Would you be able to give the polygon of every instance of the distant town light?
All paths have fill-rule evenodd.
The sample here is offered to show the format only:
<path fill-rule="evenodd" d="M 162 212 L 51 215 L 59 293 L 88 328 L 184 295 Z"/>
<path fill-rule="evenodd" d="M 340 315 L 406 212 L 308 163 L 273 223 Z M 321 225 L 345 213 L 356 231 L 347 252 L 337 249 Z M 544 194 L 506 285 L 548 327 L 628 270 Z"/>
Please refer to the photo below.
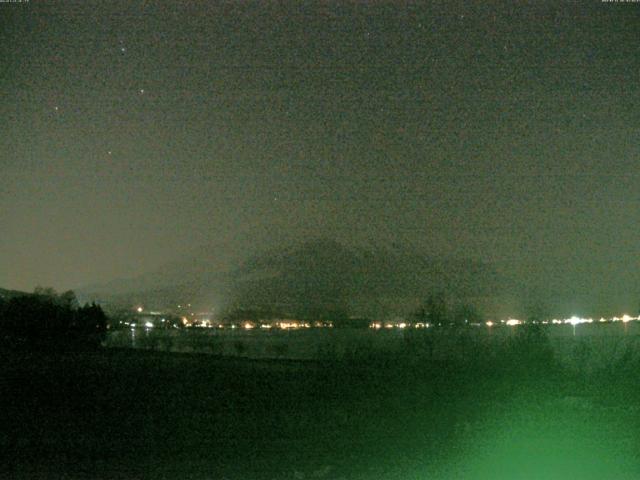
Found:
<path fill-rule="evenodd" d="M 154 326 L 154 324 L 152 322 L 148 321 L 145 323 L 145 327 L 148 328 L 153 328 Z"/>
<path fill-rule="evenodd" d="M 509 319 L 506 321 L 506 325 L 511 326 L 516 326 L 521 324 L 522 323 L 520 320 L 516 319 Z"/>
<path fill-rule="evenodd" d="M 564 321 L 566 322 L 564 323 L 568 323 L 575 326 L 576 325 L 583 322 L 578 318 L 579 317 L 573 316 L 572 317 Z"/>
<path fill-rule="evenodd" d="M 567 323 L 570 324 L 574 326 L 579 324 L 588 323 L 592 323 L 593 321 L 592 319 L 582 318 L 576 316 L 572 316 L 572 317 L 568 319 L 563 323 Z"/>
<path fill-rule="evenodd" d="M 486 326 L 491 327 L 495 324 L 491 321 L 487 321 L 486 323 L 485 321 Z"/>
<path fill-rule="evenodd" d="M 137 311 L 138 313 L 142 313 L 143 312 L 143 308 L 141 307 L 137 307 Z"/>

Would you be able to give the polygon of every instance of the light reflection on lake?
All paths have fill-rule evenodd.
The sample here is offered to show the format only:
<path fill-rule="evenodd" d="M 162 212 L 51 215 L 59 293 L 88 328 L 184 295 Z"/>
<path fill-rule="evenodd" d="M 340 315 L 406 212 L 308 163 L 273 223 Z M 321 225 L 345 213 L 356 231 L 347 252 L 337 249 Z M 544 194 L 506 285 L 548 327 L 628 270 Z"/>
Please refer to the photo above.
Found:
<path fill-rule="evenodd" d="M 411 356 L 424 354 L 425 339 L 433 339 L 430 355 L 440 360 L 446 360 L 452 357 L 464 357 L 469 351 L 460 349 L 461 338 L 467 346 L 471 344 L 487 349 L 503 344 L 516 334 L 520 327 L 497 326 L 487 327 L 483 325 L 456 332 L 448 329 L 420 330 L 395 328 L 382 330 L 338 328 L 270 329 L 226 329 L 206 328 L 174 329 L 133 328 L 109 332 L 106 344 L 110 347 L 128 347 L 161 351 L 202 353 L 222 356 L 261 359 L 321 360 L 361 359 L 371 355 L 389 354 Z M 640 322 L 617 322 L 573 325 L 549 325 L 547 329 L 549 341 L 557 357 L 565 363 L 611 361 L 617 356 L 640 351 Z"/>

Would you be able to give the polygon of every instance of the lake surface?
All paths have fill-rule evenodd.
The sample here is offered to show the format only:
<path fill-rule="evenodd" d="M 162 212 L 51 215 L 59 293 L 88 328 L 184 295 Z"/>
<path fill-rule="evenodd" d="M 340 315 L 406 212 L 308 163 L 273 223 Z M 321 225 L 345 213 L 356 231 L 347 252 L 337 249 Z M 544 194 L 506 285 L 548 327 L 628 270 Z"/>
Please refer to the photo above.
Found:
<path fill-rule="evenodd" d="M 374 355 L 397 355 L 422 357 L 429 348 L 429 358 L 444 361 L 463 358 L 480 350 L 490 352 L 513 338 L 521 327 L 496 326 L 492 327 L 481 326 L 468 328 L 462 334 L 442 329 L 436 331 L 408 329 L 351 329 L 319 328 L 283 330 L 279 329 L 234 329 L 198 328 L 174 330 L 134 328 L 109 332 L 106 343 L 108 347 L 123 347 L 165 351 L 202 353 L 223 356 L 262 359 L 315 360 L 362 360 Z M 595 366 L 637 356 L 640 351 L 640 322 L 614 322 L 573 325 L 549 325 L 547 330 L 549 341 L 557 358 L 567 365 L 582 368 L 589 364 Z"/>

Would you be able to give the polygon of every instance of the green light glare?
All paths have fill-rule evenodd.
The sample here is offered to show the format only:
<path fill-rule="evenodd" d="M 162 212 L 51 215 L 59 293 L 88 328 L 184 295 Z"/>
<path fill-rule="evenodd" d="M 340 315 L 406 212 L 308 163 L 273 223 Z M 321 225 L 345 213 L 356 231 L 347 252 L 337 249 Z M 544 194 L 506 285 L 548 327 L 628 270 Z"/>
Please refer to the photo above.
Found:
<path fill-rule="evenodd" d="M 456 444 L 456 452 L 449 455 L 444 468 L 434 476 L 416 476 L 416 478 L 492 480 L 514 480 L 617 479 L 640 479 L 640 449 L 637 441 L 638 419 L 635 411 L 627 408 L 598 405 L 592 400 L 576 397 L 564 398 L 535 405 L 522 402 L 487 410 L 486 414 L 469 426 Z"/>

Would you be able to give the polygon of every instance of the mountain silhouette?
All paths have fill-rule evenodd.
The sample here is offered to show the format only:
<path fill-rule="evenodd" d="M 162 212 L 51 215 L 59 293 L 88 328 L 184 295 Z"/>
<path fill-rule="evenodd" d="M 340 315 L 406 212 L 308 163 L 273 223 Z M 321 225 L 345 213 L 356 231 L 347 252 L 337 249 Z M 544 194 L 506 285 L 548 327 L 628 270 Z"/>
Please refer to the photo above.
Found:
<path fill-rule="evenodd" d="M 256 251 L 243 259 L 236 253 L 227 256 L 224 248 L 209 247 L 201 249 L 190 256 L 165 265 L 153 272 L 130 279 L 113 281 L 106 284 L 88 287 L 79 291 L 81 298 L 127 304 L 139 303 L 165 309 L 187 301 L 200 308 L 213 308 L 218 312 L 240 309 L 257 309 L 284 315 L 309 316 L 340 312 L 353 316 L 383 317 L 406 314 L 433 292 L 442 292 L 454 302 L 469 301 L 487 303 L 487 299 L 508 292 L 510 283 L 489 265 L 479 260 L 435 257 L 398 244 L 347 245 L 331 239 L 322 238 L 286 244 Z"/>

